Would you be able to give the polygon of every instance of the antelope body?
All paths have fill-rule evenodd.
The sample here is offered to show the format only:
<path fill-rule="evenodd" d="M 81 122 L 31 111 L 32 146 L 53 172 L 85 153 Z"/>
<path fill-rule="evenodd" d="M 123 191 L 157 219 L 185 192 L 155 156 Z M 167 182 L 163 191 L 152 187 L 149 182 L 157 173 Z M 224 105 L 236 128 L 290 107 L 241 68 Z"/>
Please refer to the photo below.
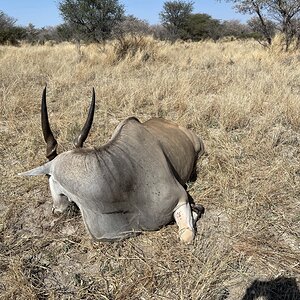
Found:
<path fill-rule="evenodd" d="M 92 125 L 95 103 L 95 91 L 86 123 L 78 138 L 74 142 L 76 149 L 59 154 L 56 153 L 57 143 L 51 131 L 48 119 L 46 103 L 46 88 L 42 98 L 42 125 L 44 137 L 47 144 L 47 156 L 50 161 L 43 165 L 19 175 L 36 175 L 47 174 L 53 201 L 53 212 L 63 212 L 72 200 L 79 208 L 88 231 L 97 240 L 110 240 L 122 239 L 138 233 L 144 230 L 156 230 L 169 223 L 174 217 L 179 227 L 179 234 L 182 241 L 189 242 L 193 241 L 195 231 L 194 227 L 200 211 L 196 206 L 192 212 L 189 194 L 185 191 L 185 184 L 193 175 L 198 156 L 204 152 L 203 144 L 199 137 L 189 130 L 163 119 L 154 118 L 142 123 L 138 119 L 131 117 L 126 119 L 118 125 L 108 143 L 98 148 L 88 149 L 81 148 Z"/>

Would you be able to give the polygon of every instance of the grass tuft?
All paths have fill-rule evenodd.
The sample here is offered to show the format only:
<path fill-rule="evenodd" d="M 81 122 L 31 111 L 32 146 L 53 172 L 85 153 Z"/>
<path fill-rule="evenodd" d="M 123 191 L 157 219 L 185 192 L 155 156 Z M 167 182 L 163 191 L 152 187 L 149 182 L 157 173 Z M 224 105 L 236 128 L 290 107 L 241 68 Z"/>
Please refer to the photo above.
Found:
<path fill-rule="evenodd" d="M 166 44 L 147 37 L 136 38 L 128 36 L 121 41 L 115 41 L 101 48 L 96 45 L 84 45 L 79 49 L 68 43 L 38 46 L 23 45 L 19 47 L 0 46 L 0 133 L 1 137 L 0 158 L 0 299 L 230 299 L 248 299 L 259 298 L 299 300 L 300 214 L 299 198 L 300 194 L 300 62 L 298 53 L 266 50 L 252 41 L 182 43 Z M 198 221 L 198 231 L 194 244 L 187 246 L 179 244 L 176 225 L 169 225 L 156 232 L 148 232 L 125 241 L 112 244 L 93 242 L 86 232 L 80 215 L 74 209 L 59 217 L 51 215 L 51 198 L 46 177 L 24 178 L 15 175 L 45 162 L 45 149 L 40 126 L 40 105 L 42 89 L 48 83 L 48 106 L 50 122 L 59 143 L 59 152 L 71 149 L 74 137 L 84 123 L 91 98 L 92 86 L 96 91 L 96 112 L 93 126 L 85 147 L 99 146 L 107 141 L 118 123 L 126 117 L 134 115 L 143 121 L 154 116 L 162 116 L 190 128 L 203 138 L 207 153 L 198 165 L 198 180 L 188 188 L 196 202 L 205 206 L 206 214 Z"/>

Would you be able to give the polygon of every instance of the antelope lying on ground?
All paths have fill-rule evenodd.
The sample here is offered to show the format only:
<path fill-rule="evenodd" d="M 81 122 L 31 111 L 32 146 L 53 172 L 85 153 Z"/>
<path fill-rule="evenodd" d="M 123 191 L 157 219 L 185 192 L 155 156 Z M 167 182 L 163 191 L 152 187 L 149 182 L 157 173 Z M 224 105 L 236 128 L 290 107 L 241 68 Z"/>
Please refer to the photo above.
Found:
<path fill-rule="evenodd" d="M 142 123 L 138 119 L 131 117 L 126 119 L 118 125 L 108 143 L 98 148 L 86 149 L 81 148 L 87 137 L 92 124 L 95 107 L 95 94 L 94 90 L 91 104 L 86 122 L 80 134 L 74 141 L 75 149 L 57 155 L 57 142 L 52 133 L 49 123 L 46 102 L 46 87 L 43 92 L 41 111 L 42 127 L 44 138 L 47 144 L 47 151 L 46 156 L 49 161 L 43 165 L 19 175 L 47 175 L 53 200 L 53 212 L 63 212 L 73 200 L 79 208 L 86 226 L 90 234 L 97 240 L 114 240 L 126 238 L 146 230 L 156 230 L 170 222 L 174 218 L 179 227 L 179 236 L 182 241 L 188 243 L 193 240 L 195 232 L 195 224 L 202 211 L 191 203 L 191 199 L 185 188 L 185 183 L 193 176 L 198 156 L 203 155 L 204 149 L 202 141 L 191 131 L 164 119 L 154 118 Z"/>

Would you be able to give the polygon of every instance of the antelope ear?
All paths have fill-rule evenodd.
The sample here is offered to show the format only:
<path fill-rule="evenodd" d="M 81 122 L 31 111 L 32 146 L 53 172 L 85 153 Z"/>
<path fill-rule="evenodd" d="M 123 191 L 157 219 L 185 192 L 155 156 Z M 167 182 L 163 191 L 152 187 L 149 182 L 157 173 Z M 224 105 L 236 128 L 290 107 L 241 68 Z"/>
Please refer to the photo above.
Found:
<path fill-rule="evenodd" d="M 47 163 L 43 165 L 38 167 L 25 172 L 19 173 L 17 174 L 20 176 L 31 176 L 42 175 L 49 174 L 50 172 L 50 168 L 51 162 L 47 162 Z"/>

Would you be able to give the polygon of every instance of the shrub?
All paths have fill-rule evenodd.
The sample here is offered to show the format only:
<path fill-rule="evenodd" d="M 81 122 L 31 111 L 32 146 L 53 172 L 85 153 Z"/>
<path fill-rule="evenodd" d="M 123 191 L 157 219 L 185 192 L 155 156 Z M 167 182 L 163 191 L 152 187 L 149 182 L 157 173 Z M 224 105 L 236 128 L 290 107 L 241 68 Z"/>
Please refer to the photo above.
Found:
<path fill-rule="evenodd" d="M 26 34 L 26 30 L 22 27 L 16 26 L 12 26 L 14 27 L 6 28 L 1 28 L 0 31 L 0 44 L 5 44 L 18 45 L 18 41 L 24 38 Z"/>
<path fill-rule="evenodd" d="M 148 61 L 149 59 L 154 60 L 156 59 L 157 51 L 157 43 L 152 36 L 132 35 L 131 33 L 130 35 L 126 35 L 119 38 L 114 42 L 113 47 L 113 51 L 114 57 L 113 61 L 116 62 L 128 58 L 132 58 L 139 54 L 141 61 Z"/>

